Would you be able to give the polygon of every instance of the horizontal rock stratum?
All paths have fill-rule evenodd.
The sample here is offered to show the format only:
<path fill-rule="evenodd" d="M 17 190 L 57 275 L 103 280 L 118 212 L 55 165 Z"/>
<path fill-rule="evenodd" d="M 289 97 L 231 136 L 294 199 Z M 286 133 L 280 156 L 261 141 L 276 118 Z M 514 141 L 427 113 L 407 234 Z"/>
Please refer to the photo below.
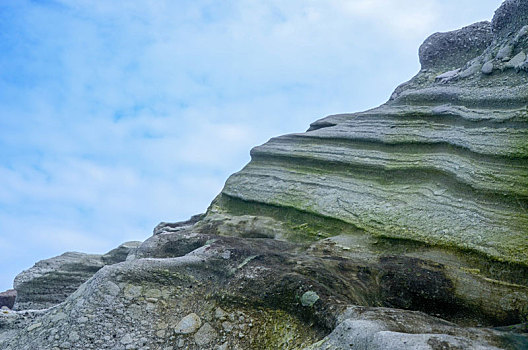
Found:
<path fill-rule="evenodd" d="M 151 237 L 137 247 L 125 245 L 101 257 L 70 253 L 43 261 L 16 277 L 15 286 L 20 297 L 14 311 L 4 309 L 0 315 L 0 350 L 59 349 L 202 349 L 206 350 L 277 349 L 334 350 L 465 350 L 528 349 L 528 0 L 506 0 L 496 12 L 492 22 L 480 22 L 457 31 L 433 34 L 420 48 L 421 71 L 414 78 L 398 87 L 385 105 L 361 113 L 333 115 L 312 123 L 307 132 L 277 137 L 251 151 L 252 162 L 228 179 L 224 188 L 205 213 L 182 223 L 159 223 Z"/>
<path fill-rule="evenodd" d="M 40 261 L 31 268 L 17 275 L 14 282 L 14 286 L 17 292 L 16 303 L 14 306 L 16 310 L 37 309 L 44 309 L 57 304 L 63 301 L 83 283 L 95 274 L 95 273 L 104 266 L 122 262 L 127 258 L 129 252 L 141 244 L 141 242 L 127 242 L 122 244 L 118 247 L 103 255 L 89 254 L 73 252 L 68 252 L 56 257 Z"/>

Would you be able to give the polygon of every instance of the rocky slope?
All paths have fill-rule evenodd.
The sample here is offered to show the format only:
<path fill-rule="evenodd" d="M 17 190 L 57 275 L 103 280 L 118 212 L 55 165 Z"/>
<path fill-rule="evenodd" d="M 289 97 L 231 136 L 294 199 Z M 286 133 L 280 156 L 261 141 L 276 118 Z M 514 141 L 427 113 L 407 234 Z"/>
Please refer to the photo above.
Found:
<path fill-rule="evenodd" d="M 31 268 L 21 273 L 15 278 L 14 285 L 17 295 L 16 302 L 14 306 L 14 310 L 40 309 L 44 309 L 57 304 L 63 301 L 78 288 L 81 284 L 85 282 L 104 266 L 125 261 L 130 251 L 139 246 L 141 242 L 128 242 L 121 245 L 117 248 L 103 255 L 89 254 L 70 252 L 65 253 L 60 256 L 38 262 Z"/>
<path fill-rule="evenodd" d="M 528 349 L 528 48 L 528 0 L 506 0 L 490 22 L 478 23 L 454 32 L 433 34 L 420 48 L 421 71 L 413 79 L 397 88 L 387 103 L 367 112 L 330 116 L 313 123 L 307 132 L 277 137 L 251 151 L 252 160 L 242 171 L 230 177 L 206 213 L 183 223 L 157 225 L 152 236 L 135 249 L 120 252 L 120 258 L 95 261 L 84 255 L 65 255 L 42 262 L 16 278 L 18 312 L 5 310 L 0 315 L 0 349 L 310 349 L 436 349 Z M 45 310 L 23 310 L 37 305 Z M 58 274 L 62 284 L 54 284 Z"/>

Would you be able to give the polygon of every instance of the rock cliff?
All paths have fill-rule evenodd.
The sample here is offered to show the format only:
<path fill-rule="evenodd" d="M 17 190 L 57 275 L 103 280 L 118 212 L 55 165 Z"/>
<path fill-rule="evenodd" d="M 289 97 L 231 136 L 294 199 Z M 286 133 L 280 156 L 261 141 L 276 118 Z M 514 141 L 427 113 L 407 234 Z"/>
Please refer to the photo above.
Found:
<path fill-rule="evenodd" d="M 492 23 L 482 22 L 451 32 L 433 34 L 419 49 L 422 68 L 414 78 L 398 87 L 386 104 L 362 113 L 333 115 L 312 123 L 307 132 L 277 137 L 251 151 L 252 160 L 243 170 L 231 176 L 201 223 L 208 231 L 215 230 L 221 234 L 240 229 L 241 218 L 251 214 L 254 220 L 274 220 L 275 226 L 262 222 L 261 227 L 281 227 L 269 236 L 309 241 L 325 237 L 342 236 L 365 250 L 378 251 L 378 256 L 393 254 L 442 264 L 442 272 L 453 285 L 454 294 L 468 305 L 500 318 L 504 295 L 510 295 L 516 306 L 507 312 L 509 318 L 515 313 L 518 320 L 526 316 L 528 249 L 528 106 L 528 24 L 526 17 L 528 6 L 526 1 L 506 1 L 496 13 Z M 491 295 L 476 295 L 467 283 L 492 291 Z M 386 249 L 376 249 L 379 244 L 387 245 Z"/>
<path fill-rule="evenodd" d="M 101 257 L 68 254 L 41 262 L 15 279 L 18 311 L 4 310 L 0 315 L 0 349 L 218 349 L 364 349 L 528 349 L 528 100 L 528 0 L 506 0 L 490 22 L 481 22 L 453 32 L 432 34 L 419 49 L 421 71 L 408 82 L 398 87 L 385 105 L 361 113 L 333 115 L 312 123 L 307 132 L 277 137 L 251 151 L 251 163 L 228 179 L 224 188 L 205 213 L 185 222 L 158 224 L 152 236 L 135 249 L 121 248 Z"/>
<path fill-rule="evenodd" d="M 422 69 L 416 77 L 396 89 L 389 102 L 379 107 L 362 113 L 335 115 L 314 122 L 306 133 L 287 135 L 275 138 L 251 151 L 252 161 L 240 172 L 231 176 L 211 211 L 238 215 L 231 207 L 281 207 L 340 221 L 344 224 L 373 236 L 409 240 L 440 246 L 471 251 L 498 261 L 528 265 L 528 78 L 528 25 L 515 19 L 524 9 L 525 3 L 510 11 L 512 0 L 497 12 L 496 20 L 509 18 L 518 25 L 509 24 L 507 33 L 491 31 L 499 24 L 481 23 L 452 32 L 432 35 L 419 49 Z"/>

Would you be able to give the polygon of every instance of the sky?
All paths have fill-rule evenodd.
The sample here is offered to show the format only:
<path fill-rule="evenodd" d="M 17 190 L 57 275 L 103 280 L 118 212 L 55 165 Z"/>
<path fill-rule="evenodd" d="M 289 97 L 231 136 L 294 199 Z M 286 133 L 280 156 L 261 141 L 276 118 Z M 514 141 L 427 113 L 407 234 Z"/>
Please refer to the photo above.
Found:
<path fill-rule="evenodd" d="M 126 241 L 147 239 L 160 221 L 176 222 L 205 211 L 229 175 L 241 169 L 249 160 L 249 150 L 277 135 L 305 131 L 311 122 L 331 114 L 365 110 L 385 102 L 395 87 L 419 72 L 418 47 L 431 33 L 452 30 L 482 20 L 489 20 L 502 0 L 221 0 L 143 0 L 139 1 L 47 0 L 1 0 L 0 11 L 0 291 L 10 288 L 15 275 L 40 260 L 71 251 L 103 253 Z"/>

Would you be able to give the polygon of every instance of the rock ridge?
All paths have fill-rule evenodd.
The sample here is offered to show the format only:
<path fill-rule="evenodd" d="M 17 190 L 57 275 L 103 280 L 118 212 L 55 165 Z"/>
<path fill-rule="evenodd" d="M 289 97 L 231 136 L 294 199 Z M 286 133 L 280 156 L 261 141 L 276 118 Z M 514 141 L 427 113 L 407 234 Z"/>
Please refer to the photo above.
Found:
<path fill-rule="evenodd" d="M 63 301 L 79 287 L 83 283 L 93 276 L 96 272 L 106 265 L 109 265 L 125 261 L 129 252 L 139 246 L 140 242 L 127 242 L 122 244 L 117 248 L 103 255 L 79 253 L 80 252 L 68 252 L 56 257 L 40 261 L 31 268 L 17 275 L 14 282 L 14 287 L 17 292 L 16 302 L 14 306 L 14 310 L 41 309 L 46 309 Z"/>

